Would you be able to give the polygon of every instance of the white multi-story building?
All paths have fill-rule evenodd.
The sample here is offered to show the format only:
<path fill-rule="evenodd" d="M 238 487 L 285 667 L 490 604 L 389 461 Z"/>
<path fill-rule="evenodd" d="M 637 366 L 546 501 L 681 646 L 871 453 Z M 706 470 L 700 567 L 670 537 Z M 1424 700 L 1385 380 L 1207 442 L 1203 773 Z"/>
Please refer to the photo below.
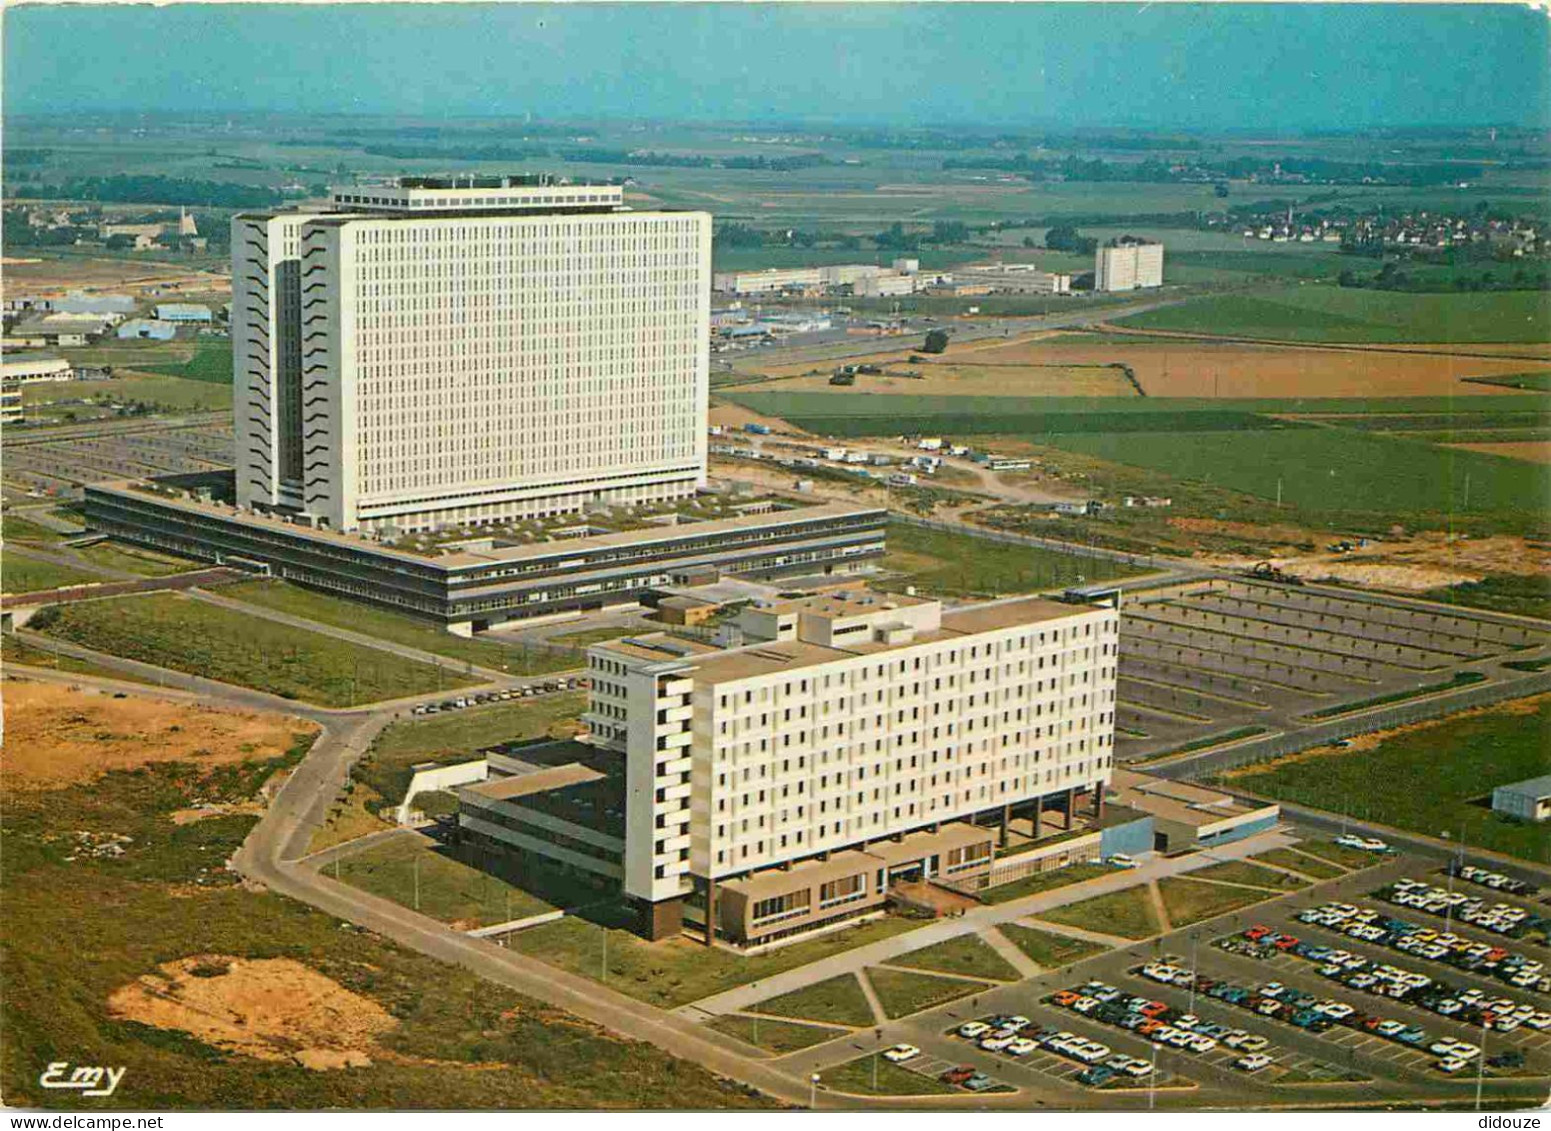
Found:
<path fill-rule="evenodd" d="M 623 756 L 623 889 L 643 911 L 643 930 L 654 938 L 680 929 L 688 897 L 693 915 L 709 915 L 718 934 L 747 944 L 816 928 L 880 907 L 891 876 L 964 875 L 990 866 L 996 832 L 961 822 L 988 814 L 1005 822 L 1015 806 L 1050 804 L 1070 813 L 1079 795 L 1100 796 L 1112 770 L 1118 609 L 1024 598 L 946 611 L 935 601 L 848 590 L 746 609 L 732 626 L 748 642 L 728 650 L 660 634 L 599 644 L 589 650 L 591 744 Z"/>
<path fill-rule="evenodd" d="M 1101 292 L 1117 292 L 1163 286 L 1163 243 L 1124 235 L 1097 248 L 1095 268 L 1095 290 Z"/>
<path fill-rule="evenodd" d="M 233 344 L 236 366 L 236 451 L 238 504 L 284 511 L 335 530 L 430 529 L 444 524 L 481 525 L 582 509 L 593 504 L 650 502 L 690 495 L 705 478 L 711 218 L 706 213 L 630 211 L 618 186 L 554 184 L 543 178 L 404 179 L 395 186 L 336 189 L 330 211 L 240 215 L 233 220 Z"/>

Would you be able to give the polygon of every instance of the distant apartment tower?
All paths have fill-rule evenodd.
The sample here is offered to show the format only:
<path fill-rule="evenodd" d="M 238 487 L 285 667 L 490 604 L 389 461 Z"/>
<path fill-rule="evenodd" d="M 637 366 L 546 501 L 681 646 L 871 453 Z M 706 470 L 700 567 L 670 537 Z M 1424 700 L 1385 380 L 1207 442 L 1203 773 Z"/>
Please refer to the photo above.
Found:
<path fill-rule="evenodd" d="M 618 186 L 555 183 L 547 177 L 404 178 L 395 185 L 335 189 L 328 210 L 239 214 L 232 223 L 237 488 L 239 505 L 294 514 L 299 521 L 336 530 L 424 530 L 450 524 L 477 526 L 613 503 L 632 504 L 689 496 L 705 479 L 711 217 L 701 212 L 630 211 Z"/>
<path fill-rule="evenodd" d="M 1102 292 L 1120 292 L 1161 286 L 1163 282 L 1163 268 L 1164 248 L 1163 243 L 1130 236 L 1123 236 L 1099 246 L 1096 253 L 1095 278 L 1095 290 Z"/>
<path fill-rule="evenodd" d="M 746 643 L 728 650 L 660 634 L 603 643 L 589 650 L 591 744 L 548 759 L 586 767 L 542 771 L 604 795 L 576 798 L 570 825 L 555 824 L 565 788 L 538 807 L 530 798 L 550 789 L 550 777 L 506 780 L 475 789 L 464 806 L 463 831 L 494 852 L 520 847 L 619 881 L 641 913 L 640 930 L 652 938 L 678 933 L 686 916 L 709 918 L 717 936 L 741 945 L 760 945 L 881 909 L 890 881 L 905 876 L 962 878 L 991 868 L 997 830 L 965 823 L 978 816 L 1006 822 L 1014 807 L 1072 809 L 1083 794 L 1096 805 L 1112 769 L 1119 610 L 1025 598 L 946 611 L 935 601 L 861 591 L 844 591 L 748 608 L 734 622 Z M 525 748 L 516 757 L 543 761 Z"/>

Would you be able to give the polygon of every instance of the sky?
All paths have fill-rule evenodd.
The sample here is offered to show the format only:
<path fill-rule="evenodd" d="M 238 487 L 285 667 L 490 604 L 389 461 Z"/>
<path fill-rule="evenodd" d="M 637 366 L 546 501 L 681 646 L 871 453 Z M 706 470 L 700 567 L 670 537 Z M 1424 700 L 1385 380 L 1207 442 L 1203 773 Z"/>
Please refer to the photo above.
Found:
<path fill-rule="evenodd" d="M 907 126 L 947 124 L 1279 130 L 1415 125 L 1551 125 L 1548 14 L 1517 5 L 1074 3 L 580 4 L 22 5 L 4 11 L 4 106 L 12 114 L 140 111 L 400 114 L 437 117 L 533 115 L 540 118 L 839 122 Z"/>

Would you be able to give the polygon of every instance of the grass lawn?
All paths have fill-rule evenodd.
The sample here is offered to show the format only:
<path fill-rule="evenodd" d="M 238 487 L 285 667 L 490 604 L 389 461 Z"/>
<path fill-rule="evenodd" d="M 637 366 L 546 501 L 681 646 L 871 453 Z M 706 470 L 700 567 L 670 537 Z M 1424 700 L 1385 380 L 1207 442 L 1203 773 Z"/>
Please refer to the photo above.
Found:
<path fill-rule="evenodd" d="M 415 717 L 394 722 L 380 732 L 366 754 L 355 766 L 352 777 L 368 786 L 392 805 L 401 803 L 412 777 L 411 767 L 424 761 L 444 764 L 470 760 L 477 750 L 505 742 L 526 740 L 571 733 L 586 704 L 585 692 L 573 692 L 534 697 L 427 717 Z"/>
<path fill-rule="evenodd" d="M 316 622 L 350 630 L 454 659 L 463 663 L 516 674 L 534 674 L 577 667 L 585 662 L 580 657 L 557 651 L 509 646 L 490 639 L 468 639 L 453 635 L 436 626 L 402 614 L 323 594 L 278 580 L 254 580 L 221 587 L 220 595 Z"/>
<path fill-rule="evenodd" d="M 910 1015 L 940 1004 L 992 988 L 990 983 L 945 978 L 882 967 L 867 967 L 866 974 L 887 1016 L 894 1019 Z"/>
<path fill-rule="evenodd" d="M 233 381 L 233 352 L 229 341 L 202 341 L 197 344 L 191 356 L 186 361 L 164 364 L 136 366 L 135 368 L 186 379 L 230 386 Z"/>
<path fill-rule="evenodd" d="M 14 551 L 6 554 L 0 566 L 0 583 L 6 593 L 29 593 L 69 586 L 109 580 L 102 575 L 47 561 L 25 557 Z"/>
<path fill-rule="evenodd" d="M 1182 877 L 1167 877 L 1159 881 L 1159 890 L 1172 925 L 1177 929 L 1252 904 L 1271 898 L 1271 893 L 1243 888 L 1202 882 Z"/>
<path fill-rule="evenodd" d="M 405 835 L 374 846 L 340 860 L 337 872 L 331 864 L 325 873 L 363 890 L 413 909 L 418 878 L 419 911 L 432 918 L 469 927 L 486 926 L 553 910 L 552 906 L 484 871 L 470 867 L 417 837 Z"/>
<path fill-rule="evenodd" d="M 1092 558 L 946 533 L 895 521 L 887 528 L 887 552 L 881 565 L 904 576 L 886 583 L 895 587 L 910 584 L 937 596 L 993 596 L 1075 585 L 1081 580 L 1094 582 L 1135 575 L 1143 571 L 1106 558 Z"/>
<path fill-rule="evenodd" d="M 316 828 L 309 842 L 308 852 L 315 852 L 371 834 L 395 827 L 393 822 L 378 813 L 388 806 L 377 791 L 352 777 L 331 805 L 324 822 Z"/>
<path fill-rule="evenodd" d="M 650 944 L 628 930 L 609 931 L 607 986 L 662 1008 L 672 1008 L 919 927 L 920 922 L 888 916 L 754 956 L 744 956 L 682 937 Z M 512 939 L 512 947 L 548 963 L 597 980 L 600 974 L 602 955 L 602 927 L 574 917 L 526 930 Z M 838 1017 L 808 1016 L 809 1020 L 846 1022 Z M 870 1013 L 858 1024 L 870 1024 Z M 757 1011 L 767 1012 L 764 1002 Z M 783 1016 L 802 1016 L 781 1011 Z"/>
<path fill-rule="evenodd" d="M 990 946 L 974 934 L 966 934 L 889 960 L 891 965 L 908 967 L 1003 981 L 1017 981 L 1021 975 Z"/>
<path fill-rule="evenodd" d="M 23 399 L 30 418 L 34 406 L 89 397 L 96 401 L 129 405 L 141 404 L 159 412 L 191 412 L 230 409 L 233 402 L 231 385 L 183 378 L 178 376 L 153 373 L 126 372 L 108 380 L 54 385 L 42 383 L 23 386 Z M 88 406 L 62 406 L 79 408 L 83 415 L 92 411 Z"/>
<path fill-rule="evenodd" d="M 106 666 L 41 649 L 11 634 L 0 635 L 0 662 L 29 665 L 61 671 L 104 677 L 135 683 L 142 683 L 154 686 L 153 682 Z"/>
<path fill-rule="evenodd" d="M 1022 951 L 1034 962 L 1044 968 L 1051 969 L 1077 962 L 1096 954 L 1103 952 L 1106 948 L 1098 944 L 1063 936 L 1013 923 L 1006 923 L 998 926 L 1002 934 Z"/>
<path fill-rule="evenodd" d="M 53 544 L 63 540 L 67 535 L 34 522 L 12 511 L 6 511 L 0 525 L 0 534 L 6 542 L 19 541 Z"/>
<path fill-rule="evenodd" d="M 1331 841 L 1301 841 L 1296 847 L 1297 852 L 1315 856 L 1322 860 L 1334 864 L 1347 871 L 1354 871 L 1374 866 L 1381 862 L 1383 858 L 1373 853 L 1336 844 Z"/>
<path fill-rule="evenodd" d="M 643 630 L 635 627 L 617 626 L 605 626 L 557 635 L 549 638 L 554 643 L 572 648 L 584 648 L 590 645 L 638 633 Z"/>
<path fill-rule="evenodd" d="M 848 1030 L 816 1026 L 736 1014 L 726 1014 L 707 1023 L 710 1028 L 776 1054 L 780 1055 L 801 1050 L 845 1034 Z"/>
<path fill-rule="evenodd" d="M 1445 831 L 1470 846 L 1483 847 L 1537 862 L 1551 861 L 1551 828 L 1516 822 L 1493 813 L 1488 805 L 1492 786 L 1545 774 L 1547 749 L 1551 749 L 1551 696 L 1542 696 L 1419 725 L 1388 737 L 1372 750 L 1350 751 L 1325 748 L 1233 772 L 1227 777 L 1236 786 L 1264 795 L 1377 821 L 1396 827 L 1435 836 Z M 1327 845 L 1299 846 L 1326 857 Z M 1384 789 L 1373 789 L 1373 782 L 1384 782 Z"/>
<path fill-rule="evenodd" d="M 1306 886 L 1306 882 L 1278 871 L 1240 860 L 1234 860 L 1191 872 L 1190 877 L 1198 879 L 1217 880 L 1278 891 L 1290 890 Z"/>
<path fill-rule="evenodd" d="M 1000 904 L 1030 895 L 1113 873 L 1115 869 L 1107 865 L 1095 863 L 1076 863 L 1061 869 L 1039 873 L 976 893 L 983 902 L 989 904 Z"/>
<path fill-rule="evenodd" d="M 214 767 L 169 762 L 44 792 L 5 790 L 6 856 L 0 891 L 8 915 L 2 946 L 7 986 L 0 1007 L 8 1054 L 0 1062 L 0 1084 L 10 1105 L 101 1114 L 172 1108 L 218 1110 L 409 1109 L 770 1108 L 775 1105 L 643 1043 L 621 1040 L 548 1006 L 272 893 L 246 888 L 221 867 L 251 829 L 254 817 L 226 814 L 179 826 L 169 816 L 197 799 L 238 802 L 252 797 L 279 760 Z M 227 1053 L 182 1033 L 109 1016 L 108 997 L 169 961 L 202 954 L 297 961 L 387 1011 L 396 1021 L 364 1067 L 319 1072 L 292 1061 L 277 1042 L 274 1061 Z M 112 1098 L 92 1098 L 38 1087 L 39 1066 L 60 1058 L 59 1049 L 86 1047 L 103 1063 L 132 1066 Z M 133 838 L 122 857 L 70 860 L 73 829 L 112 832 Z M 277 995 L 272 1008 L 284 1011 L 294 1004 Z"/>
<path fill-rule="evenodd" d="M 1041 913 L 1036 918 L 1101 933 L 1134 939 L 1142 939 L 1160 933 L 1161 927 L 1156 918 L 1145 886 L 1135 886 Z"/>
<path fill-rule="evenodd" d="M 1208 297 L 1119 319 L 1126 327 L 1310 342 L 1543 342 L 1551 337 L 1551 300 L 1543 292 L 1525 291 L 1460 294 L 1398 292 L 1319 286 L 1298 286 L 1252 295 L 1231 294 Z"/>
<path fill-rule="evenodd" d="M 854 1028 L 872 1026 L 875 1020 L 865 994 L 855 975 L 847 973 L 757 1003 L 750 1008 L 760 1013 L 839 1024 Z"/>
<path fill-rule="evenodd" d="M 821 1083 L 830 1090 L 860 1096 L 906 1096 L 968 1094 L 931 1076 L 921 1075 L 883 1059 L 881 1053 L 851 1061 L 821 1073 Z"/>
<path fill-rule="evenodd" d="M 1278 848 L 1249 857 L 1249 861 L 1261 861 L 1293 869 L 1316 880 L 1333 879 L 1345 874 L 1345 869 L 1324 860 L 1312 857 L 1292 849 Z"/>
<path fill-rule="evenodd" d="M 106 541 L 71 551 L 83 560 L 108 568 L 117 569 L 147 577 L 161 577 L 206 567 L 210 564 L 124 543 Z"/>
<path fill-rule="evenodd" d="M 1551 576 L 1489 575 L 1480 580 L 1428 591 L 1422 595 L 1436 601 L 1518 615 L 1551 619 Z"/>
<path fill-rule="evenodd" d="M 48 617 L 46 624 L 34 619 L 33 625 L 51 636 L 105 652 L 286 697 L 337 707 L 402 697 L 469 682 L 425 664 L 232 611 L 178 594 L 156 594 L 51 607 L 38 615 Z"/>

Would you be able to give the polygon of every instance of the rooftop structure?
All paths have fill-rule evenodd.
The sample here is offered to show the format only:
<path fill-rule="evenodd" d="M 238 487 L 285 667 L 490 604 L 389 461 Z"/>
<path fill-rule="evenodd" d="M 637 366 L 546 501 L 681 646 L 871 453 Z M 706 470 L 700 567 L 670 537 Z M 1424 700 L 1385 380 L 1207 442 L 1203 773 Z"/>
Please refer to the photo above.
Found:
<path fill-rule="evenodd" d="M 1541 821 L 1551 818 L 1551 774 L 1495 787 L 1492 794 L 1492 808 L 1494 812 L 1522 820 Z"/>
<path fill-rule="evenodd" d="M 1193 784 L 1160 778 L 1127 769 L 1117 769 L 1113 775 L 1111 801 L 1153 816 L 1159 848 L 1167 850 L 1226 843 L 1273 827 L 1279 818 L 1280 808 L 1277 804 L 1259 805 L 1241 803 L 1228 794 Z"/>

